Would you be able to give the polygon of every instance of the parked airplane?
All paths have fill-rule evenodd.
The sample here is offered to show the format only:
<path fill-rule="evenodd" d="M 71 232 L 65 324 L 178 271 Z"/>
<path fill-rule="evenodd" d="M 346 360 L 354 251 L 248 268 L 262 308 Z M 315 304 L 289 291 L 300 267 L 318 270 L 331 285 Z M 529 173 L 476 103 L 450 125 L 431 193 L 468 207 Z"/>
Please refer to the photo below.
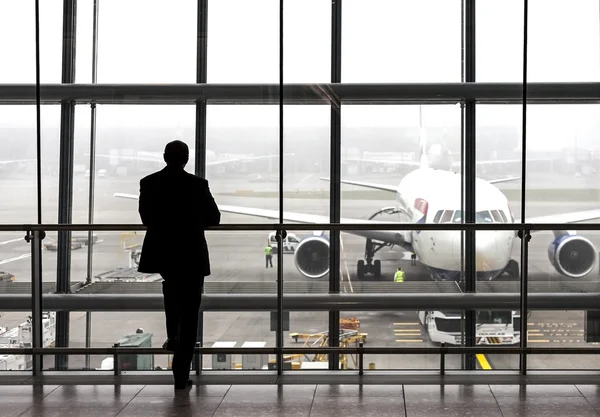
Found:
<path fill-rule="evenodd" d="M 364 259 L 358 260 L 356 273 L 359 279 L 369 272 L 378 278 L 381 274 L 381 262 L 374 259 L 375 253 L 383 247 L 396 245 L 416 254 L 421 263 L 435 280 L 459 280 L 461 273 L 461 231 L 424 231 L 350 230 L 353 223 L 389 224 L 398 222 L 407 223 L 460 223 L 463 217 L 461 197 L 461 175 L 452 172 L 430 168 L 427 153 L 421 151 L 421 167 L 406 175 L 397 187 L 387 185 L 343 180 L 341 183 L 396 193 L 396 205 L 383 208 L 366 220 L 353 218 L 341 218 L 341 224 L 348 224 L 348 233 L 367 238 Z M 476 231 L 476 267 L 478 280 L 491 280 L 504 272 L 518 276 L 518 265 L 511 257 L 515 236 L 515 231 Z M 549 259 L 556 270 L 563 275 L 574 278 L 583 277 L 592 271 L 597 261 L 597 253 L 593 244 L 586 238 L 565 230 L 556 230 L 548 251 Z M 512 223 L 516 221 L 509 208 L 507 198 L 494 184 L 516 179 L 512 178 L 490 181 L 476 178 L 476 223 Z M 296 248 L 294 258 L 298 270 L 308 278 L 321 278 L 329 272 L 329 240 L 322 232 L 316 232 L 301 241 Z M 600 209 L 525 219 L 527 223 L 573 223 L 600 218 Z M 220 211 L 271 219 L 279 219 L 279 212 L 275 210 L 219 205 Z M 329 223 L 329 216 L 284 212 L 283 220 L 288 222 L 309 223 Z M 393 221 L 374 220 L 381 214 L 393 215 Z M 114 197 L 138 199 L 138 195 L 117 193 Z"/>

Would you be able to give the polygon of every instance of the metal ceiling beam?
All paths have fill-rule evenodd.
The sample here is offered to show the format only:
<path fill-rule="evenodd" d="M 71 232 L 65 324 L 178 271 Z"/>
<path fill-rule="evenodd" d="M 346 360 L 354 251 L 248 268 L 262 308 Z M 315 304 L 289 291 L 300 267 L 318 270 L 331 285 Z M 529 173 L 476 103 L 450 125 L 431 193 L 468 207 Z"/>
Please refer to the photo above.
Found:
<path fill-rule="evenodd" d="M 329 105 L 336 102 L 344 104 L 450 104 L 465 101 L 475 101 L 479 103 L 520 103 L 523 92 L 522 83 L 441 83 L 397 84 L 370 84 L 327 83 L 323 84 L 288 84 L 284 86 L 284 104 L 318 104 Z M 43 104 L 58 104 L 65 100 L 86 103 L 94 101 L 100 104 L 192 104 L 204 100 L 209 104 L 279 104 L 279 84 L 274 84 L 42 84 L 41 89 L 41 100 Z M 584 83 L 528 83 L 528 103 L 554 103 L 558 102 L 575 103 L 600 102 L 600 82 Z M 0 84 L 0 104 L 36 104 L 35 84 Z"/>

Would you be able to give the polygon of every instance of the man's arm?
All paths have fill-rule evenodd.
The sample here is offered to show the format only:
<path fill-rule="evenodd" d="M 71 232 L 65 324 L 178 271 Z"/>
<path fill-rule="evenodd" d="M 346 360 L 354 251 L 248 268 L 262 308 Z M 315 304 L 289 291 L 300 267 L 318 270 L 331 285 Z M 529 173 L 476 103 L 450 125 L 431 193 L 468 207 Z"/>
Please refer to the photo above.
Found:
<path fill-rule="evenodd" d="M 139 210 L 138 210 L 143 224 L 148 227 L 154 226 L 154 212 L 153 201 L 152 197 L 151 192 L 146 185 L 144 180 L 140 180 L 140 185 Z"/>
<path fill-rule="evenodd" d="M 216 203 L 212 195 L 207 181 L 206 180 L 205 185 L 204 201 L 205 207 L 203 222 L 203 226 L 206 227 L 215 226 L 220 224 L 221 215 Z"/>

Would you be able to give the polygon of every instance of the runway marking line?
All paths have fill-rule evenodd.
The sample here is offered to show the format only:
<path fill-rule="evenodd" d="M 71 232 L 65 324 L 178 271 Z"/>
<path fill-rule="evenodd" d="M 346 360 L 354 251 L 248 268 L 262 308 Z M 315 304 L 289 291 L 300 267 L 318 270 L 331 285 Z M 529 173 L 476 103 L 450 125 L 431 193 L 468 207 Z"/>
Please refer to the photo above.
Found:
<path fill-rule="evenodd" d="M 420 331 L 419 333 L 409 333 L 399 334 L 395 334 L 396 337 L 400 337 L 417 336 L 421 336 L 421 335 Z"/>
<path fill-rule="evenodd" d="M 19 242 L 23 242 L 25 241 L 24 238 L 20 237 L 22 238 L 18 238 L 1 242 L 0 241 L 0 245 L 5 245 L 11 243 Z"/>
<path fill-rule="evenodd" d="M 424 341 L 421 339 L 397 339 L 396 342 L 401 343 L 421 343 Z"/>
<path fill-rule="evenodd" d="M 544 334 L 540 333 L 531 333 L 527 335 L 530 337 L 536 337 L 541 336 L 539 337 L 544 336 L 545 336 Z"/>
<path fill-rule="evenodd" d="M 528 338 L 528 342 L 535 343 L 547 343 L 550 341 L 548 340 L 529 340 Z"/>
<path fill-rule="evenodd" d="M 482 369 L 487 370 L 491 370 L 492 368 L 484 354 L 476 354 L 476 357 Z"/>
<path fill-rule="evenodd" d="M 418 329 L 402 329 L 398 330 L 394 330 L 394 332 L 399 334 L 400 333 L 406 333 L 419 332 L 420 334 L 420 330 Z"/>

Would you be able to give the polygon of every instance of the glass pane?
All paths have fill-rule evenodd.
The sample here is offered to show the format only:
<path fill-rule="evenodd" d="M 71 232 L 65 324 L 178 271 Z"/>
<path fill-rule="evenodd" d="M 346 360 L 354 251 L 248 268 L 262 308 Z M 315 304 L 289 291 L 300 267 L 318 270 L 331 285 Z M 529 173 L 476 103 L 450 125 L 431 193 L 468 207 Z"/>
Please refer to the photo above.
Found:
<path fill-rule="evenodd" d="M 445 0 L 410 1 L 378 0 L 369 2 L 367 8 L 362 0 L 344 1 L 342 33 L 342 82 L 459 82 L 461 75 L 461 2 Z"/>
<path fill-rule="evenodd" d="M 197 16 L 197 1 L 189 0 L 175 2 L 167 7 L 160 1 L 137 0 L 128 2 L 112 1 L 101 2 L 98 31 L 98 82 L 105 83 L 196 83 Z"/>
<path fill-rule="evenodd" d="M 206 177 L 218 203 L 241 207 L 253 207 L 278 211 L 279 183 L 279 111 L 276 105 L 252 106 L 222 106 L 212 105 L 207 107 L 207 136 Z M 265 219 L 229 214 L 221 222 L 255 222 L 264 223 Z M 293 164 L 285 164 L 293 171 Z M 285 158 L 294 158 L 291 154 Z"/>
<path fill-rule="evenodd" d="M 208 27 L 209 27 L 207 60 L 208 70 L 208 83 L 279 83 L 279 2 L 275 0 L 263 0 L 250 2 L 243 0 L 228 0 L 226 1 L 211 1 L 208 5 Z"/>
<path fill-rule="evenodd" d="M 34 6 L 36 2 L 28 1 L 21 2 L 1 2 L 0 7 L 0 40 L 0 53 L 3 63 L 11 63 L 0 66 L 0 83 L 35 83 L 36 77 L 35 12 Z M 50 0 L 39 3 L 40 11 L 40 78 L 42 83 L 59 83 L 61 79 L 62 23 L 63 2 L 59 0 Z"/>
<path fill-rule="evenodd" d="M 114 198 L 115 193 L 130 194 L 136 198 L 139 194 L 139 182 L 141 178 L 164 167 L 163 153 L 165 145 L 172 140 L 180 140 L 186 143 L 190 149 L 190 160 L 186 166 L 187 172 L 194 172 L 194 132 L 195 106 L 170 105 L 160 106 L 120 106 L 105 105 L 98 106 L 97 115 L 96 180 L 95 201 L 95 222 L 100 223 L 122 222 L 127 223 L 140 223 L 137 202 L 129 199 Z M 77 159 L 78 163 L 76 175 L 85 181 L 89 180 L 86 173 L 89 168 L 88 156 L 84 155 L 89 152 L 89 138 L 79 141 L 81 159 Z"/>
<path fill-rule="evenodd" d="M 330 66 L 331 60 L 331 3 L 319 0 L 285 0 L 284 5 L 284 83 L 318 82 L 325 83 L 331 80 Z"/>

